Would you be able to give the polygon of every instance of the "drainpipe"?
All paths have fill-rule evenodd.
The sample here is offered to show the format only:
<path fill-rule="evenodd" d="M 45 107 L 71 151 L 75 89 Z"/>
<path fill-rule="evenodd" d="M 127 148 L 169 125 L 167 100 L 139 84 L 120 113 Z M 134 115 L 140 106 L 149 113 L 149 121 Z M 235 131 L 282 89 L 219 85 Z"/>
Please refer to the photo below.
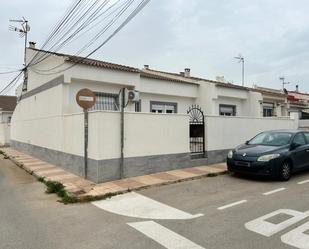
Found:
<path fill-rule="evenodd" d="M 123 179 L 124 175 L 124 117 L 125 99 L 125 88 L 122 88 L 121 93 L 121 150 L 120 167 L 120 179 Z"/>

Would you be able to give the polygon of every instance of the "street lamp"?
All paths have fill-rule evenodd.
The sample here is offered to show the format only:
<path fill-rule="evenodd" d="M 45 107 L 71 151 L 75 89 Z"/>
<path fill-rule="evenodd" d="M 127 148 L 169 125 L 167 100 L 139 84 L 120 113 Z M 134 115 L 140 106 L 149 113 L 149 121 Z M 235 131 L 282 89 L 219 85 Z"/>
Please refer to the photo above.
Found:
<path fill-rule="evenodd" d="M 244 86 L 245 76 L 245 71 L 244 73 L 245 69 L 245 66 L 244 68 L 245 61 L 244 57 L 240 54 L 239 56 L 233 58 L 237 59 L 239 63 L 242 63 L 242 86 Z"/>

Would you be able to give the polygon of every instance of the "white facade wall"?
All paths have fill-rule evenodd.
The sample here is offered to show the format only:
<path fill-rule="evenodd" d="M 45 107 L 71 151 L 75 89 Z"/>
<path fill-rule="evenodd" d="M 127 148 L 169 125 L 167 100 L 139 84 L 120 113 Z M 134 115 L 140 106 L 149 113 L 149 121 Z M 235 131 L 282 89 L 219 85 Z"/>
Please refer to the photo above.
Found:
<path fill-rule="evenodd" d="M 64 62 L 64 57 L 54 56 L 56 55 L 51 55 L 47 58 L 44 60 L 41 59 L 45 58 L 46 54 L 44 53 L 40 53 L 40 57 L 39 57 L 42 61 L 39 63 L 28 68 L 28 83 L 27 90 L 29 91 L 34 89 L 45 83 L 50 81 L 55 78 L 60 77 L 58 76 L 63 75 L 63 71 L 55 74 L 48 74 L 52 71 L 48 69 L 55 68 L 52 72 L 54 72 L 60 71 L 68 67 L 68 65 L 63 64 Z M 27 55 L 27 63 L 29 63 L 35 54 L 37 52 L 31 49 L 27 49 L 26 51 Z M 21 87 L 17 90 L 19 94 L 21 89 Z M 48 70 L 50 71 L 40 71 L 42 70 Z M 42 55 L 43 57 L 41 58 Z"/>
<path fill-rule="evenodd" d="M 210 115 L 219 115 L 219 108 L 220 104 L 231 105 L 236 106 L 236 115 L 239 116 L 257 117 L 260 116 L 260 103 L 262 100 L 262 95 L 259 93 L 240 89 L 236 89 L 227 87 L 218 86 L 214 83 L 205 81 L 201 81 L 198 92 L 198 97 L 196 103 L 200 105 L 205 114 Z"/>
<path fill-rule="evenodd" d="M 189 121 L 187 115 L 173 114 L 129 113 L 125 113 L 125 144 L 124 157 L 133 157 L 185 153 L 189 153 Z M 12 132 L 12 139 L 16 141 L 38 146 L 75 155 L 83 156 L 84 150 L 84 138 L 83 113 L 61 116 L 53 115 L 35 119 L 29 118 L 19 119 L 14 121 Z M 120 158 L 120 112 L 89 112 L 89 158 L 97 160 Z"/>
<path fill-rule="evenodd" d="M 81 111 L 81 107 L 76 103 L 76 95 L 78 91 L 84 88 L 87 88 L 95 92 L 101 92 L 115 94 L 119 94 L 120 90 L 126 86 L 110 84 L 102 82 L 91 82 L 79 80 L 73 79 L 72 83 L 64 85 L 63 98 L 64 103 L 63 108 L 64 113 L 67 114 L 78 113 Z M 134 105 L 130 103 L 127 107 L 126 109 L 129 111 L 134 111 Z"/>
<path fill-rule="evenodd" d="M 12 122 L 16 121 L 16 119 L 24 119 L 29 117 L 33 119 L 40 118 L 52 115 L 61 115 L 63 112 L 63 89 L 64 85 L 60 85 L 41 92 L 32 96 L 25 98 L 18 102 L 13 114 L 12 118 Z"/>
<path fill-rule="evenodd" d="M 261 114 L 262 107 L 261 103 L 263 98 L 261 93 L 251 91 L 249 92 L 248 93 L 248 98 L 245 103 L 243 116 L 256 117 L 263 117 L 259 114 Z"/>
<path fill-rule="evenodd" d="M 230 149 L 235 147 L 243 143 L 252 138 L 256 135 L 261 132 L 270 130 L 287 129 L 298 129 L 298 119 L 280 118 L 265 118 L 243 117 L 235 117 L 213 116 L 207 116 L 205 120 L 206 120 L 205 132 L 206 136 L 206 150 L 209 151 Z"/>
<path fill-rule="evenodd" d="M 3 111 L 1 112 L 0 110 L 0 123 L 9 123 L 11 116 L 12 118 L 13 112 L 7 111 Z"/>
<path fill-rule="evenodd" d="M 308 130 L 309 128 L 309 120 L 299 120 L 299 128 Z"/>
<path fill-rule="evenodd" d="M 0 146 L 8 145 L 10 141 L 10 124 L 6 123 L 0 123 Z"/>
<path fill-rule="evenodd" d="M 99 67 L 84 65 L 76 65 L 71 68 L 69 67 L 73 64 L 69 62 L 65 62 L 65 57 L 62 57 L 51 54 L 49 57 L 40 63 L 29 68 L 28 91 L 33 89 L 62 75 L 64 75 L 64 83 L 70 83 L 74 81 L 74 79 L 78 79 L 84 82 L 85 86 L 93 83 L 102 82 L 124 86 L 129 86 L 133 87 L 138 84 L 139 79 L 139 73 L 128 72 L 124 71 L 116 70 L 111 70 Z M 28 63 L 36 51 L 31 49 L 27 49 Z M 42 55 L 47 55 L 44 53 L 39 53 Z"/>
<path fill-rule="evenodd" d="M 151 79 L 149 78 L 141 77 L 140 81 L 136 88 L 136 90 L 137 90 L 143 93 L 148 93 L 160 95 L 178 96 L 182 97 L 193 98 L 197 98 L 199 89 L 199 85 L 195 84 L 185 83 L 176 82 L 164 80 Z"/>
<path fill-rule="evenodd" d="M 159 80 L 146 78 L 142 76 L 139 83 L 136 87 L 136 91 L 137 90 L 141 92 L 142 112 L 150 112 L 150 101 L 168 102 L 177 103 L 177 112 L 180 113 L 185 114 L 190 106 L 195 103 L 197 98 L 199 89 L 199 85 L 195 84 L 190 84 L 168 81 Z"/>

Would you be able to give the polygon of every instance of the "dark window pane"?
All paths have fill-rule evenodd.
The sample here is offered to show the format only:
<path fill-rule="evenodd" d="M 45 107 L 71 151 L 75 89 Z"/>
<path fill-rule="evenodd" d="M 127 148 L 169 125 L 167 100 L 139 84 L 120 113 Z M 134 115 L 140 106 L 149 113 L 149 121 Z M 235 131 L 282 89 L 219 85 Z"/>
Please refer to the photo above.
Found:
<path fill-rule="evenodd" d="M 300 133 L 296 135 L 294 139 L 294 143 L 298 144 L 299 145 L 305 145 L 306 143 L 305 138 L 302 133 Z"/>

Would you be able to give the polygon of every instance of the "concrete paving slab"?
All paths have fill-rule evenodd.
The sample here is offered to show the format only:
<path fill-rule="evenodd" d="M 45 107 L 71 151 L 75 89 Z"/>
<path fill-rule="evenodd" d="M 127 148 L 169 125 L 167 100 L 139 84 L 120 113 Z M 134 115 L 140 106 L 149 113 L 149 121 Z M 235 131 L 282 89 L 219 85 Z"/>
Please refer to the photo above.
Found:
<path fill-rule="evenodd" d="M 196 174 L 195 174 L 181 170 L 174 170 L 176 171 L 171 171 L 168 173 L 179 178 L 185 179 L 186 178 L 196 177 L 198 175 Z"/>

